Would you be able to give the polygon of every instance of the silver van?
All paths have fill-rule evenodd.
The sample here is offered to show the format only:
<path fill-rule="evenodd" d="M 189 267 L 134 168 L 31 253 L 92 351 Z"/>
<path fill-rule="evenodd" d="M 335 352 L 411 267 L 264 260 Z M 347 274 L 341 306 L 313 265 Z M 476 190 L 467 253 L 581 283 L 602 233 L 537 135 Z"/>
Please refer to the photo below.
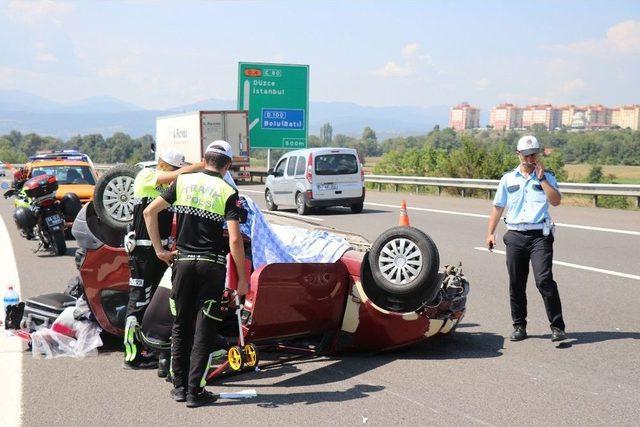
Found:
<path fill-rule="evenodd" d="M 364 172 L 355 149 L 347 148 L 310 148 L 288 152 L 279 159 L 274 168 L 269 170 L 266 182 L 265 197 L 267 208 L 272 211 L 277 210 L 279 206 L 295 206 L 300 215 L 307 214 L 312 207 L 349 206 L 352 212 L 357 213 L 362 212 L 365 195 Z"/>

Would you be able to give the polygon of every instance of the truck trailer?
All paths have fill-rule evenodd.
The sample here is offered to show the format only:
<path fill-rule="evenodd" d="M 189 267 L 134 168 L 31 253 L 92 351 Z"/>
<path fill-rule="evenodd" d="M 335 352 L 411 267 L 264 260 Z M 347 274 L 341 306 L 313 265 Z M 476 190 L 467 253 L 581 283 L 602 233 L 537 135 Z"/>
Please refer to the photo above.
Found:
<path fill-rule="evenodd" d="M 231 145 L 234 155 L 230 172 L 236 181 L 250 180 L 249 168 L 249 152 L 248 111 L 197 111 L 180 114 L 158 117 L 156 121 L 156 161 L 159 154 L 169 148 L 178 150 L 185 154 L 186 161 L 192 163 L 200 161 L 204 156 L 204 152 L 208 144 L 216 140 L 225 140 Z"/>

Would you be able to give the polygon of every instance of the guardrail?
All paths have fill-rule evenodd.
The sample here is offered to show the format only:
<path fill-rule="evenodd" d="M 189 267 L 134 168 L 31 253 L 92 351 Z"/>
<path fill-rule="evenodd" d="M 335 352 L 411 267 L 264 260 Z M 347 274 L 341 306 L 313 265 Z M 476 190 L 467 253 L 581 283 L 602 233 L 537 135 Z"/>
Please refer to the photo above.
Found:
<path fill-rule="evenodd" d="M 486 190 L 489 199 L 497 189 L 499 180 L 430 177 L 402 176 L 390 176 L 367 174 L 365 178 L 365 183 L 378 184 L 378 190 L 381 190 L 382 185 L 395 185 L 395 191 L 399 191 L 399 186 L 403 185 L 419 187 L 424 186 L 436 187 L 439 195 L 444 188 L 461 188 L 461 196 L 465 197 L 467 189 L 475 189 Z M 598 205 L 598 196 L 622 196 L 636 198 L 636 208 L 640 208 L 640 185 L 624 184 L 571 183 L 563 182 L 558 184 L 563 194 L 587 195 L 592 197 L 594 206 Z M 267 171 L 249 171 L 252 183 L 257 176 L 262 184 L 268 175 Z M 112 164 L 93 164 L 97 172 L 102 172 L 111 168 Z M 23 166 L 15 163 L 14 168 Z"/>
<path fill-rule="evenodd" d="M 491 193 L 497 190 L 499 180 L 472 179 L 425 177 L 395 176 L 371 175 L 365 175 L 365 182 L 369 183 L 378 184 L 379 191 L 383 184 L 394 185 L 397 192 L 400 185 L 421 186 L 429 186 L 438 188 L 438 194 L 440 194 L 443 188 L 460 188 L 464 198 L 466 189 L 482 189 L 487 191 L 488 198 L 493 194 Z M 598 196 L 617 196 L 634 197 L 636 200 L 636 207 L 640 207 L 640 185 L 612 184 L 580 183 L 569 183 L 563 182 L 558 184 L 562 193 L 567 194 L 588 195 L 592 196 L 594 205 L 597 206 L 598 200 Z"/>

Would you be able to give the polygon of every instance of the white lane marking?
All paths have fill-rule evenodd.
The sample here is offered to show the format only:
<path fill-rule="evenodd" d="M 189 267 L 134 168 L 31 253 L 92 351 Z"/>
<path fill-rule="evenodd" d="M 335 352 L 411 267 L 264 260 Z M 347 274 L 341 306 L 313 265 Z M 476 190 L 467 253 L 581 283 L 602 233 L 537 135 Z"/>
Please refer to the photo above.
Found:
<path fill-rule="evenodd" d="M 580 225 L 561 223 L 555 223 L 556 226 L 561 227 L 573 228 L 614 233 L 634 235 L 640 236 L 640 231 L 629 230 L 599 227 Z M 454 215 L 482 218 L 489 218 L 489 215 L 452 211 L 444 210 L 413 207 L 407 207 L 408 210 L 413 210 Z M 399 207 L 395 205 L 384 204 L 368 202 L 365 201 L 364 204 L 367 205 L 383 207 L 387 207 L 395 209 L 399 209 Z"/>
<path fill-rule="evenodd" d="M 19 338 L 6 336 L 4 328 L 0 326 L 0 376 L 3 386 L 2 398 L 0 398 L 0 413 L 2 417 L 0 424 L 18 426 L 22 424 L 21 416 L 22 378 L 22 342 Z M 12 243 L 7 228 L 1 216 L 0 218 L 0 269 L 2 273 L 2 282 L 0 282 L 0 291 L 3 297 L 7 286 L 12 285 L 16 291 L 21 294 L 18 271 L 12 247 Z"/>
<path fill-rule="evenodd" d="M 318 221 L 320 222 L 324 221 L 324 219 L 316 217 L 307 216 L 303 216 L 296 214 L 279 211 L 277 215 L 289 216 L 295 218 L 299 218 Z M 248 192 L 253 193 L 264 194 L 264 192 L 255 190 L 249 190 L 243 189 L 239 192 Z M 267 211 L 263 209 L 264 212 L 268 212 Z"/>
<path fill-rule="evenodd" d="M 612 233 L 618 233 L 623 234 L 636 235 L 640 236 L 640 231 L 636 231 L 619 229 L 608 228 L 589 226 L 579 225 L 560 223 L 555 223 L 556 226 L 571 228 L 575 228 L 596 231 L 600 231 Z"/>
<path fill-rule="evenodd" d="M 610 275 L 626 278 L 634 280 L 640 280 L 640 276 L 631 274 L 625 273 L 593 267 L 570 263 L 562 261 L 558 261 L 554 260 L 553 264 L 579 269 L 600 273 Z M 474 249 L 481 251 L 489 252 L 488 248 L 480 247 L 475 247 Z M 493 252 L 504 255 L 506 255 L 506 251 L 498 250 L 494 249 Z"/>
<path fill-rule="evenodd" d="M 310 216 L 303 216 L 296 214 L 286 212 L 278 211 L 277 215 L 281 215 L 299 219 L 312 220 L 318 221 L 320 222 L 324 221 L 324 219 Z M 263 209 L 262 211 L 264 212 L 268 212 L 269 211 Z"/>

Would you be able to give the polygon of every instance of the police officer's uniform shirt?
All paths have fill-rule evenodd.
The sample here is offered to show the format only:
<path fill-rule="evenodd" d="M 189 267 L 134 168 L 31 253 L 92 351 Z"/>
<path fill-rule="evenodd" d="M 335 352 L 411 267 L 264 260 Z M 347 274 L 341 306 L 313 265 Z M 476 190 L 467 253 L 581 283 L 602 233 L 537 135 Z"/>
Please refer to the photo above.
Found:
<path fill-rule="evenodd" d="M 223 226 L 225 220 L 240 220 L 240 202 L 237 191 L 222 179 L 220 174 L 206 169 L 200 172 L 180 175 L 176 181 L 162 194 L 163 199 L 172 204 L 177 215 L 177 249 L 182 253 L 204 255 L 225 255 L 225 243 L 223 239 Z"/>
<path fill-rule="evenodd" d="M 549 204 L 541 184 L 533 170 L 528 178 L 523 175 L 519 166 L 507 173 L 501 178 L 493 203 L 497 207 L 503 207 L 507 206 L 506 213 L 506 221 L 507 225 L 514 224 L 536 224 L 544 222 L 550 216 L 548 210 Z M 547 182 L 556 189 L 558 189 L 558 184 L 554 175 L 549 172 L 544 172 Z"/>
<path fill-rule="evenodd" d="M 156 184 L 160 172 L 154 168 L 143 168 L 137 175 L 134 182 L 134 193 L 133 228 L 136 240 L 150 240 L 144 219 L 143 212 L 148 205 L 167 188 Z M 160 235 L 161 239 L 167 239 L 170 235 L 173 216 L 172 212 L 165 209 L 159 213 L 158 218 Z"/>

